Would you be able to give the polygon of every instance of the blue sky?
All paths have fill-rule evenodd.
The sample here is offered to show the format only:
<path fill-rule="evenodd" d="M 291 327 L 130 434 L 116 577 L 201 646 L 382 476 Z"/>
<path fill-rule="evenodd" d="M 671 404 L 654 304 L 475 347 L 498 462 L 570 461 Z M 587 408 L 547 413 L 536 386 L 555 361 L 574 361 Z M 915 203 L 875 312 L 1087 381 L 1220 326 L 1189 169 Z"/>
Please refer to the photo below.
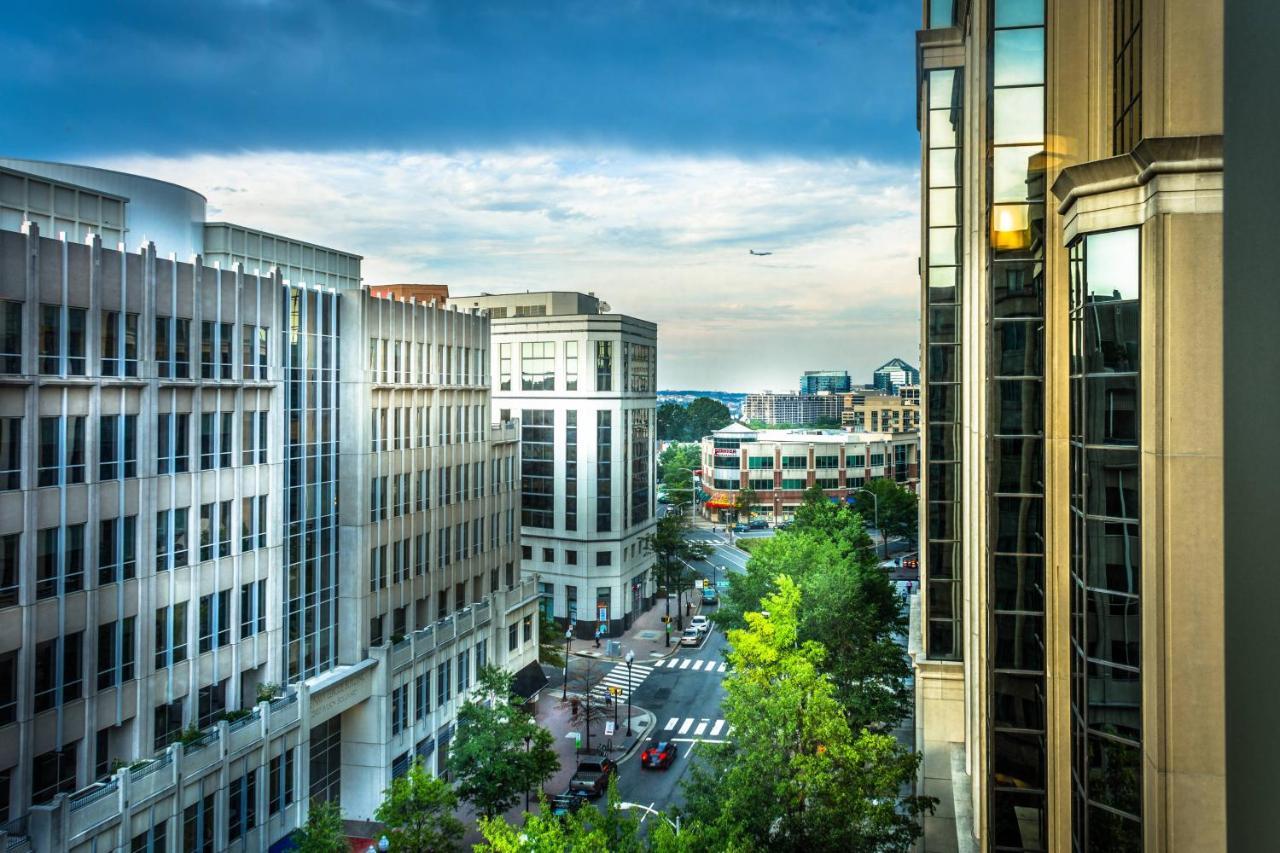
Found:
<path fill-rule="evenodd" d="M 660 322 L 662 386 L 787 387 L 804 367 L 845 367 L 862 374 L 895 354 L 916 361 L 915 215 L 918 144 L 913 114 L 913 37 L 920 5 L 912 0 L 824 2 L 478 2 L 208 0 L 198 3 L 149 2 L 21 4 L 10 10 L 0 40 L 8 71 L 0 80 L 0 136 L 5 154 L 116 166 L 174 180 L 204 193 L 221 216 L 365 254 L 367 280 L 441 280 L 463 292 L 566 286 L 594 290 L 621 310 Z M 752 262 L 746 249 L 773 249 L 776 255 Z"/>

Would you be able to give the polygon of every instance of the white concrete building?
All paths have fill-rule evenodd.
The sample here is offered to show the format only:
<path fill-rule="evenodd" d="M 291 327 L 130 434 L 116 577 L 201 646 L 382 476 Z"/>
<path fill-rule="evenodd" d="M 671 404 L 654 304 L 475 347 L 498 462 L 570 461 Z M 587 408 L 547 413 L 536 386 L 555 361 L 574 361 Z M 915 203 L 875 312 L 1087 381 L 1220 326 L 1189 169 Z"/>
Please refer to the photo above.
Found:
<path fill-rule="evenodd" d="M 656 583 L 649 573 L 654 560 L 642 541 L 656 526 L 656 324 L 623 315 L 606 313 L 610 309 L 593 295 L 565 291 L 452 298 L 457 305 L 489 312 L 493 344 L 493 400 L 502 418 L 519 418 L 522 437 L 522 557 L 525 576 L 537 576 L 544 610 L 562 622 L 574 623 L 579 636 L 590 636 L 603 624 L 610 635 L 625 629 L 637 614 L 652 604 Z"/>
<path fill-rule="evenodd" d="M 359 285 L 359 256 L 230 224 L 189 225 L 204 198 L 180 187 L 112 172 L 39 163 L 31 174 L 9 160 L 0 176 L 4 223 L 26 216 L 21 232 L 0 227 L 0 837 L 10 850 L 222 851 L 271 849 L 303 820 L 312 797 L 338 800 L 348 818 L 369 818 L 388 781 L 417 753 L 442 768 L 458 707 L 485 662 L 519 670 L 537 661 L 537 588 L 516 573 L 517 435 L 513 425 L 490 426 L 488 320 L 476 313 L 375 298 Z M 139 221 L 175 233 L 230 265 L 214 266 L 207 255 L 165 260 L 152 243 L 135 252 L 101 245 L 108 226 L 127 241 Z M 33 216 L 63 227 L 66 238 L 45 237 Z M 135 206 L 155 195 L 165 204 Z"/>

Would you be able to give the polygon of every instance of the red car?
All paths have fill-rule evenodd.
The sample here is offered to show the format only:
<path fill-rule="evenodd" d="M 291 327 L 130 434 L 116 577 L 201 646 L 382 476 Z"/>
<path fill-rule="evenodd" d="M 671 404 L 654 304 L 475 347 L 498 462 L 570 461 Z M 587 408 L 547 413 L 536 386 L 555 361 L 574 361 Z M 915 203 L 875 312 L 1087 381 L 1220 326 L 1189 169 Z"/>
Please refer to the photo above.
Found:
<path fill-rule="evenodd" d="M 642 768 L 665 769 L 673 763 L 676 757 L 678 748 L 675 743 L 663 742 L 653 739 L 641 754 L 641 762 Z"/>

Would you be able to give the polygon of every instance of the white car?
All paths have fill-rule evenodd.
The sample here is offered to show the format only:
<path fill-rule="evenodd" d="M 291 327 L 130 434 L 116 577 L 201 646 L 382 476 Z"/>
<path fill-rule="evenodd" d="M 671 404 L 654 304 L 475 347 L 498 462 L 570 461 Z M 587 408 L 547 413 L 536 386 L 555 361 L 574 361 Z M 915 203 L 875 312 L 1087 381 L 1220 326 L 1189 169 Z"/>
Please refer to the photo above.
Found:
<path fill-rule="evenodd" d="M 702 639 L 703 635 L 702 631 L 692 626 L 685 629 L 682 634 L 679 641 L 681 646 L 698 646 Z"/>
<path fill-rule="evenodd" d="M 710 631 L 710 623 L 708 617 L 699 613 L 691 618 L 689 625 L 705 634 Z"/>

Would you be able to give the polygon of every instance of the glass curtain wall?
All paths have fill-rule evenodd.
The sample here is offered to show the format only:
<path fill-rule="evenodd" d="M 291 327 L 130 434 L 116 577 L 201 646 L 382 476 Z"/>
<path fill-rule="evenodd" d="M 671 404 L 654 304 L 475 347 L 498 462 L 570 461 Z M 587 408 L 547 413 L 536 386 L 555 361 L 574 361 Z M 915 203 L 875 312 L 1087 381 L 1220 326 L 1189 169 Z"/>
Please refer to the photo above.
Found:
<path fill-rule="evenodd" d="M 1142 850 L 1141 809 L 1140 425 L 1139 421 L 1140 341 L 1140 246 L 1138 228 L 1086 235 L 1071 246 L 1070 470 L 1071 474 L 1071 696 L 1073 849 L 1077 851 L 1133 851 Z"/>
<path fill-rule="evenodd" d="M 287 285 L 283 291 L 287 321 L 282 348 L 287 426 L 285 446 L 286 479 L 285 508 L 285 670 L 287 681 L 309 678 L 336 664 L 338 576 L 337 568 L 337 425 L 338 369 L 337 359 L 338 293 Z"/>
<path fill-rule="evenodd" d="M 930 70 L 927 80 L 927 187 L 926 352 L 927 457 L 926 570 L 927 655 L 932 659 L 959 660 L 963 658 L 960 555 L 961 447 L 961 349 L 959 336 L 961 292 L 960 191 L 962 162 L 963 104 L 962 69 Z"/>
<path fill-rule="evenodd" d="M 1043 301 L 1045 193 L 1044 144 L 1045 18 L 1043 0 L 994 0 L 990 7 L 988 51 L 990 144 L 988 277 L 990 282 L 988 360 L 988 579 L 989 787 L 989 829 L 993 850 L 1046 850 L 1046 750 L 1044 604 L 1044 305 Z"/>

